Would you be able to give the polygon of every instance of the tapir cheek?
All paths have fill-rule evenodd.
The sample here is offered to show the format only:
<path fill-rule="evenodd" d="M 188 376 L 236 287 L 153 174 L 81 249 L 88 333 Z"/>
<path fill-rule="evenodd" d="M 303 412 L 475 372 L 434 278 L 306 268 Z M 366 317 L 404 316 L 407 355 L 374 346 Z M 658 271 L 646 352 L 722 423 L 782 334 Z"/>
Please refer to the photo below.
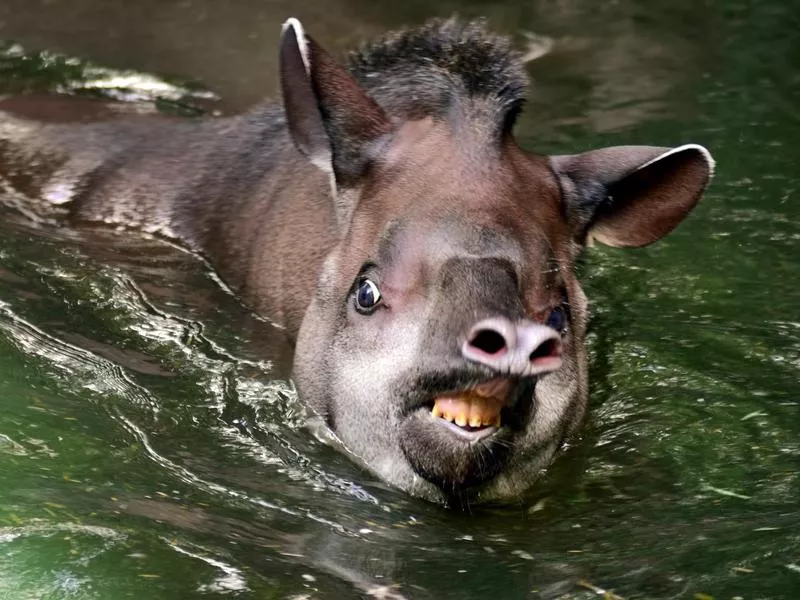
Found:
<path fill-rule="evenodd" d="M 552 436 L 563 424 L 563 418 L 564 412 L 572 401 L 579 387 L 580 382 L 576 374 L 576 362 L 574 356 L 567 354 L 559 371 L 544 377 L 537 383 L 534 399 L 535 417 L 529 423 L 527 434 L 531 439 L 546 439 L 542 436 Z"/>
<path fill-rule="evenodd" d="M 329 370 L 332 376 L 328 390 L 334 431 L 348 449 L 385 478 L 393 479 L 392 473 L 399 469 L 410 470 L 403 457 L 399 439 L 400 429 L 401 385 L 408 373 L 414 370 L 419 355 L 418 336 L 420 326 L 407 322 L 404 326 L 389 327 L 380 338 L 381 344 L 367 343 L 361 335 L 338 336 L 330 350 L 331 358 Z M 385 471 L 380 465 L 392 467 Z"/>
<path fill-rule="evenodd" d="M 391 397 L 391 391 L 395 386 L 395 381 L 414 370 L 419 361 L 422 329 L 420 323 L 412 320 L 390 321 L 385 314 L 373 320 L 374 315 L 365 317 L 359 315 L 362 322 L 346 334 L 336 336 L 332 351 L 332 370 L 335 375 L 338 389 L 343 390 L 340 404 L 344 404 L 344 398 L 349 397 L 348 411 L 354 409 L 364 414 L 380 411 L 387 418 L 396 411 L 396 404 Z"/>

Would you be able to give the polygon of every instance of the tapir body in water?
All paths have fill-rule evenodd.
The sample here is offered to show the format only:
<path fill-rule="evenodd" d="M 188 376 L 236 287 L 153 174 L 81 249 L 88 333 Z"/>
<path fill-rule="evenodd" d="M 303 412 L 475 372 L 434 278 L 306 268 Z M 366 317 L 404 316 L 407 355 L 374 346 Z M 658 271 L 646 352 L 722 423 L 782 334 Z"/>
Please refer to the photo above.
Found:
<path fill-rule="evenodd" d="M 9 116 L 0 118 L 4 176 L 13 183 L 20 165 L 37 164 L 37 176 L 27 180 L 28 194 L 62 207 L 69 221 L 121 224 L 178 239 L 208 258 L 220 274 L 254 310 L 283 325 L 296 339 L 293 379 L 304 402 L 323 417 L 345 446 L 382 479 L 415 495 L 432 500 L 502 501 L 515 499 L 531 485 L 581 423 L 587 401 L 586 300 L 572 267 L 590 240 L 618 247 L 644 247 L 670 232 L 698 202 L 714 166 L 707 150 L 692 143 L 673 148 L 636 146 L 612 147 L 569 156 L 542 156 L 520 149 L 512 134 L 527 82 L 522 62 L 505 39 L 489 34 L 479 22 L 438 21 L 386 36 L 352 55 L 346 68 L 337 63 L 292 19 L 286 23 L 279 48 L 283 106 L 264 105 L 236 117 L 184 120 L 153 116 L 75 125 L 38 124 Z"/>

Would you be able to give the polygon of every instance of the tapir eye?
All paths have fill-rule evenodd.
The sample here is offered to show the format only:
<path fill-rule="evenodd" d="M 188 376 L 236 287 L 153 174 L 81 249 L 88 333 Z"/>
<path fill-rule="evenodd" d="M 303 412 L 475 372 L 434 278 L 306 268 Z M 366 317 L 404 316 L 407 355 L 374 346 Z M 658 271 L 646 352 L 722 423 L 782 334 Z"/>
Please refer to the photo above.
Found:
<path fill-rule="evenodd" d="M 357 282 L 355 293 L 355 307 L 359 312 L 366 313 L 370 312 L 380 303 L 382 296 L 376 284 L 369 279 L 362 279 Z"/>
<path fill-rule="evenodd" d="M 545 324 L 563 335 L 566 331 L 567 327 L 567 313 L 565 308 L 563 305 L 557 307 L 551 311 L 546 320 Z"/>

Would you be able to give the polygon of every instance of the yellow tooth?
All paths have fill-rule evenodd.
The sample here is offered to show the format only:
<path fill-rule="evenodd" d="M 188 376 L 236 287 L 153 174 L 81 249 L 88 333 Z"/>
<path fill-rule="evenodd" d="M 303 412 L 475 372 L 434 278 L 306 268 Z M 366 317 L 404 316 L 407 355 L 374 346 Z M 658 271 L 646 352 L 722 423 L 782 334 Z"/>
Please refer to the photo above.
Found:
<path fill-rule="evenodd" d="M 471 415 L 469 419 L 469 423 L 470 427 L 472 427 L 476 428 L 481 426 L 481 419 L 479 415 Z"/>
<path fill-rule="evenodd" d="M 461 413 L 456 416 L 455 421 L 456 425 L 457 425 L 461 427 L 466 426 L 467 422 L 467 418 L 465 414 Z"/>
<path fill-rule="evenodd" d="M 438 404 L 434 404 L 434 406 L 431 412 L 434 417 L 440 417 L 442 416 L 442 412 Z"/>
<path fill-rule="evenodd" d="M 453 416 L 449 413 L 444 413 L 440 416 L 446 420 L 450 422 L 451 422 L 454 420 Z"/>
<path fill-rule="evenodd" d="M 495 427 L 500 427 L 501 423 L 501 418 L 500 414 L 498 414 L 493 421 L 492 425 L 497 426 Z"/>

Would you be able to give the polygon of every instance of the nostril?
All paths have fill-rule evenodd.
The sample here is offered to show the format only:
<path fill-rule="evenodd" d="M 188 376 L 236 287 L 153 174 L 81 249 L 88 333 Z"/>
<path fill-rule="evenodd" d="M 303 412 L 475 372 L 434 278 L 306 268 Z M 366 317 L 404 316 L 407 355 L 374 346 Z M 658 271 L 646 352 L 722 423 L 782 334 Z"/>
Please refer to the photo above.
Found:
<path fill-rule="evenodd" d="M 503 335 L 494 330 L 488 329 L 482 329 L 474 334 L 469 344 L 487 354 L 492 355 L 496 354 L 502 351 L 506 348 L 506 341 Z"/>
<path fill-rule="evenodd" d="M 560 356 L 560 341 L 555 339 L 549 339 L 540 344 L 529 356 L 529 361 L 534 362 L 538 359 L 547 358 L 556 358 Z"/>

